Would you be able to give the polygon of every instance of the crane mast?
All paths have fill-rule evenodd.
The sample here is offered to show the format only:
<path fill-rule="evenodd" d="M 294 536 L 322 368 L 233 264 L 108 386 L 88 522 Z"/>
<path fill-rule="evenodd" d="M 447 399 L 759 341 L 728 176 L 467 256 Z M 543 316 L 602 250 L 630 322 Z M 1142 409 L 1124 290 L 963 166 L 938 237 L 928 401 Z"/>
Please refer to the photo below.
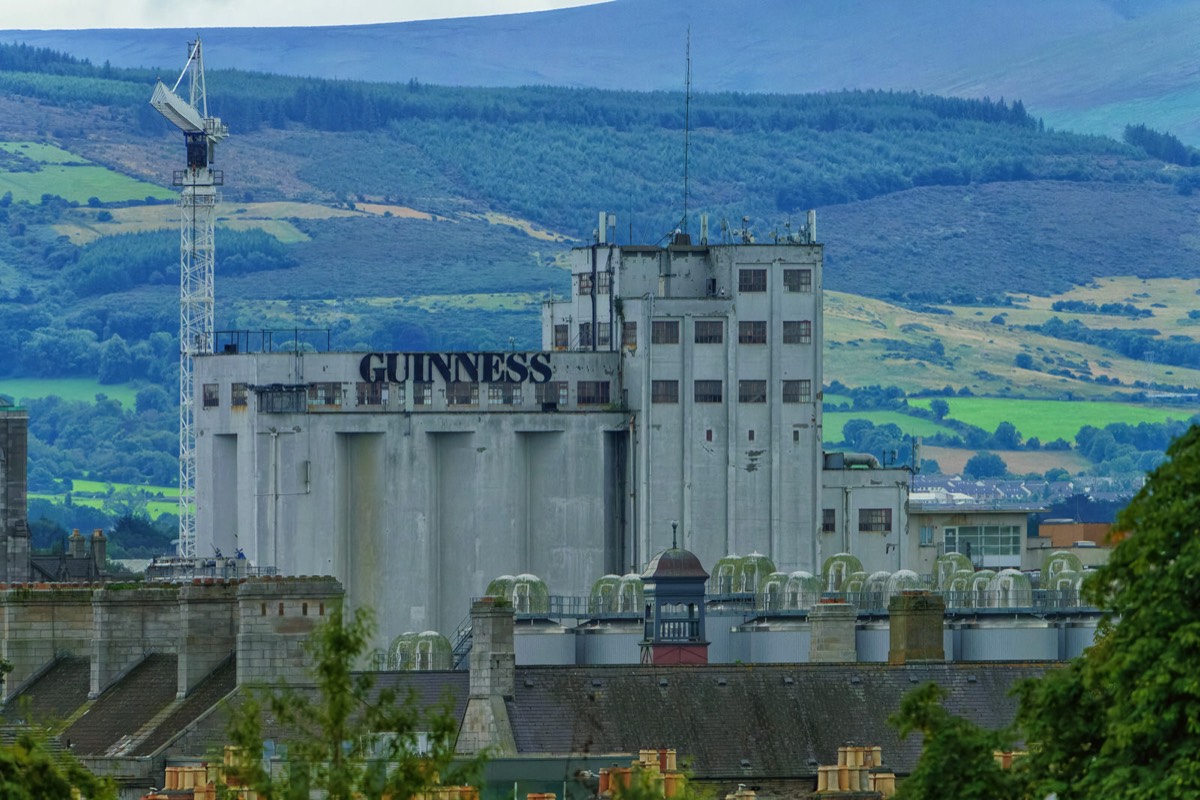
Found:
<path fill-rule="evenodd" d="M 196 462 L 194 422 L 195 396 L 193 378 L 193 360 L 195 356 L 212 352 L 214 336 L 214 275 L 216 210 L 219 199 L 217 188 L 224 183 L 223 171 L 211 168 L 216 144 L 228 137 L 228 129 L 219 119 L 208 115 L 201 41 L 199 37 L 189 45 L 188 61 L 174 87 L 169 90 L 160 79 L 149 103 L 184 133 L 187 168 L 173 171 L 173 185 L 180 187 L 180 256 L 179 511 L 179 533 L 176 553 L 183 558 L 196 558 L 195 488 Z M 175 92 L 186 78 L 188 82 L 188 99 L 184 100 Z"/>

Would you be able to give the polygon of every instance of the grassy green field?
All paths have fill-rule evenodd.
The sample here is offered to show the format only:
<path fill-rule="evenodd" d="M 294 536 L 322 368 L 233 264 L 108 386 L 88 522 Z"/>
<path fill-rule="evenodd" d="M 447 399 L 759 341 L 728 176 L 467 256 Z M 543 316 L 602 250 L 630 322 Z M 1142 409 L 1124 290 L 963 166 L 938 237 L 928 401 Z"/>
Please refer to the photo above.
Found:
<path fill-rule="evenodd" d="M 867 419 L 877 426 L 888 424 L 895 424 L 906 434 L 917 436 L 928 436 L 938 432 L 950 432 L 948 429 L 931 420 L 910 416 L 897 411 L 887 410 L 870 410 L 868 411 L 826 412 L 823 416 L 823 421 L 826 443 L 834 443 L 842 441 L 844 437 L 843 431 L 846 423 L 853 419 Z"/>
<path fill-rule="evenodd" d="M 173 194 L 160 187 L 133 179 L 103 167 L 92 165 L 47 165 L 37 172 L 18 172 L 0 173 L 0 194 L 12 191 L 14 201 L 40 202 L 43 193 L 57 195 L 69 201 L 84 203 L 93 196 L 104 202 L 119 202 L 154 197 L 160 199 L 169 199 Z"/>
<path fill-rule="evenodd" d="M 104 202 L 122 202 L 147 198 L 170 199 L 176 196 L 168 189 L 135 179 L 96 164 L 54 145 L 29 142 L 0 142 L 1 149 L 30 158 L 40 166 L 37 172 L 7 171 L 0 172 L 0 195 L 11 191 L 14 201 L 38 203 L 45 194 L 57 195 L 69 201 L 85 203 L 93 196 Z"/>
<path fill-rule="evenodd" d="M 75 378 L 45 379 L 24 378 L 20 379 L 0 379 L 0 394 L 6 395 L 19 402 L 23 399 L 38 399 L 49 396 L 58 396 L 68 400 L 92 402 L 97 394 L 102 394 L 121 403 L 126 408 L 134 408 L 138 387 L 125 384 L 104 385 L 93 379 Z"/>
<path fill-rule="evenodd" d="M 47 143 L 10 141 L 11 142 L 0 142 L 0 149 L 15 154 L 20 155 L 42 164 L 88 164 L 87 160 L 81 157 L 55 145 Z"/>
<path fill-rule="evenodd" d="M 72 484 L 74 493 L 106 494 L 123 495 L 138 495 L 150 497 L 178 498 L 179 492 L 178 487 L 166 486 L 157 486 L 107 482 L 78 479 L 73 479 Z"/>
<path fill-rule="evenodd" d="M 117 513 L 125 513 L 132 508 L 154 520 L 164 514 L 178 514 L 177 489 L 168 489 L 175 494 L 176 499 L 156 499 L 148 500 L 139 494 L 116 494 L 112 497 L 83 495 L 73 492 L 71 496 L 72 505 L 85 507 Z M 29 493 L 29 499 L 42 499 L 60 505 L 66 502 L 66 494 Z M 73 481 L 77 486 L 85 481 Z"/>
<path fill-rule="evenodd" d="M 1192 407 L 1149 406 L 1110 402 L 1064 401 L 969 397 L 944 398 L 950 407 L 949 417 L 992 432 L 1003 421 L 1012 422 L 1025 438 L 1036 437 L 1045 442 L 1060 438 L 1072 443 L 1078 430 L 1087 424 L 1099 428 L 1115 423 L 1164 422 L 1168 419 L 1184 420 L 1200 410 Z M 928 408 L 930 400 L 926 398 L 909 400 L 911 406 Z"/>

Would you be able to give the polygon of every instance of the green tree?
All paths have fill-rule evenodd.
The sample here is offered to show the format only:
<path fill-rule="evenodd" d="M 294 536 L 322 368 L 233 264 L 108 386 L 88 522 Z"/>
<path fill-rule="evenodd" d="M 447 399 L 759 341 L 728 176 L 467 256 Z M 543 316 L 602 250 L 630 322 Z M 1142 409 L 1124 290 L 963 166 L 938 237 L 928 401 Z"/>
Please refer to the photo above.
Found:
<path fill-rule="evenodd" d="M 78 790 L 86 800 L 115 800 L 118 796 L 112 781 L 98 779 L 68 754 L 53 753 L 46 746 L 44 741 L 34 730 L 21 731 L 12 744 L 0 746 L 0 796 L 6 800 L 44 800 L 48 798 L 71 798 L 73 788 Z"/>
<path fill-rule="evenodd" d="M 1168 448 L 1168 459 L 1151 473 L 1145 486 L 1119 515 L 1115 528 L 1131 534 L 1114 549 L 1109 561 L 1084 587 L 1088 601 L 1105 610 L 1097 643 L 1067 669 L 1050 671 L 1045 678 L 1021 685 L 1019 719 L 1032 752 L 1029 760 L 1030 796 L 1041 797 L 1053 790 L 1061 800 L 1103 797 L 1113 800 L 1200 796 L 1200 597 L 1200 427 L 1193 426 Z"/>
<path fill-rule="evenodd" d="M 1002 477 L 1007 473 L 1007 465 L 998 454 L 987 452 L 982 452 L 971 457 L 964 466 L 963 472 L 965 476 L 974 479 Z"/>
<path fill-rule="evenodd" d="M 330 800 L 401 798 L 413 797 L 437 783 L 450 785 L 476 782 L 481 760 L 454 764 L 457 723 L 450 698 L 427 715 L 420 711 L 412 694 L 402 698 L 391 688 L 374 691 L 374 675 L 354 669 L 368 651 L 374 630 L 373 615 L 361 608 L 347 619 L 339 605 L 334 606 L 327 620 L 314 630 L 306 645 L 312 660 L 312 674 L 316 689 L 315 696 L 283 686 L 251 693 L 230 719 L 229 740 L 246 756 L 230 772 L 230 777 L 255 789 L 263 800 L 286 800 L 309 797 L 310 791 L 319 790 Z M 281 739 L 287 746 L 288 769 L 281 775 L 272 775 L 262 766 L 263 718 L 266 711 L 286 733 Z M 428 745 L 419 749 L 420 738 L 425 737 Z M 223 788 L 225 797 L 238 796 Z"/>
<path fill-rule="evenodd" d="M 949 404 L 944 399 L 938 398 L 933 398 L 930 403 L 930 409 L 936 420 L 942 420 L 950 413 Z"/>
<path fill-rule="evenodd" d="M 1011 734 L 1007 731 L 991 731 L 983 729 L 966 719 L 950 714 L 942 704 L 947 691 L 930 682 L 911 691 L 903 697 L 899 710 L 889 720 L 902 739 L 916 731 L 924 736 L 923 753 L 915 769 L 900 785 L 896 797 L 901 800 L 1018 800 L 1020 786 L 1013 773 L 1002 768 L 993 757 L 996 750 L 1011 750 Z"/>

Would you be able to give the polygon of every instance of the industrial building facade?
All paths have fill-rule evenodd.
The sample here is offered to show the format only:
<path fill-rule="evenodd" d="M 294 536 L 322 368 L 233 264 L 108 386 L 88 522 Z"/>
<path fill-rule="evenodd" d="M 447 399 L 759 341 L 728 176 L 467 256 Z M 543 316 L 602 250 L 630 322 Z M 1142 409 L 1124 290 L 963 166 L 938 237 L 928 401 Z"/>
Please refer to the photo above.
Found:
<path fill-rule="evenodd" d="M 729 553 L 763 552 L 784 570 L 820 570 L 822 247 L 813 243 L 691 245 L 683 236 L 667 247 L 629 247 L 600 242 L 571 252 L 572 297 L 544 304 L 542 350 L 534 352 L 374 353 L 218 353 L 196 359 L 197 539 L 200 556 L 241 552 L 253 563 L 289 574 L 334 574 L 347 588 L 349 603 L 376 607 L 388 633 L 434 628 L 449 633 L 466 615 L 469 603 L 496 575 L 530 573 L 545 577 L 555 594 L 585 596 L 599 576 L 636 570 L 670 542 L 672 521 L 679 523 L 680 543 L 708 564 Z"/>

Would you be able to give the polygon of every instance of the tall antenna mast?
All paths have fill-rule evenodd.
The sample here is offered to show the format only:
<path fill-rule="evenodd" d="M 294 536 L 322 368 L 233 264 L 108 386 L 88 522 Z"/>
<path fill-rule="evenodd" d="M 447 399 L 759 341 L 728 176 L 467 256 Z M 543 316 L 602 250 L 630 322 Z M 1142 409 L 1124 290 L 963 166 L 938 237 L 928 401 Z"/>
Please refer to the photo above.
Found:
<path fill-rule="evenodd" d="M 690 118 L 691 72 L 690 49 L 690 24 L 687 29 L 686 52 L 685 99 L 684 163 L 683 219 L 681 229 L 686 234 L 688 230 L 689 183 Z"/>

